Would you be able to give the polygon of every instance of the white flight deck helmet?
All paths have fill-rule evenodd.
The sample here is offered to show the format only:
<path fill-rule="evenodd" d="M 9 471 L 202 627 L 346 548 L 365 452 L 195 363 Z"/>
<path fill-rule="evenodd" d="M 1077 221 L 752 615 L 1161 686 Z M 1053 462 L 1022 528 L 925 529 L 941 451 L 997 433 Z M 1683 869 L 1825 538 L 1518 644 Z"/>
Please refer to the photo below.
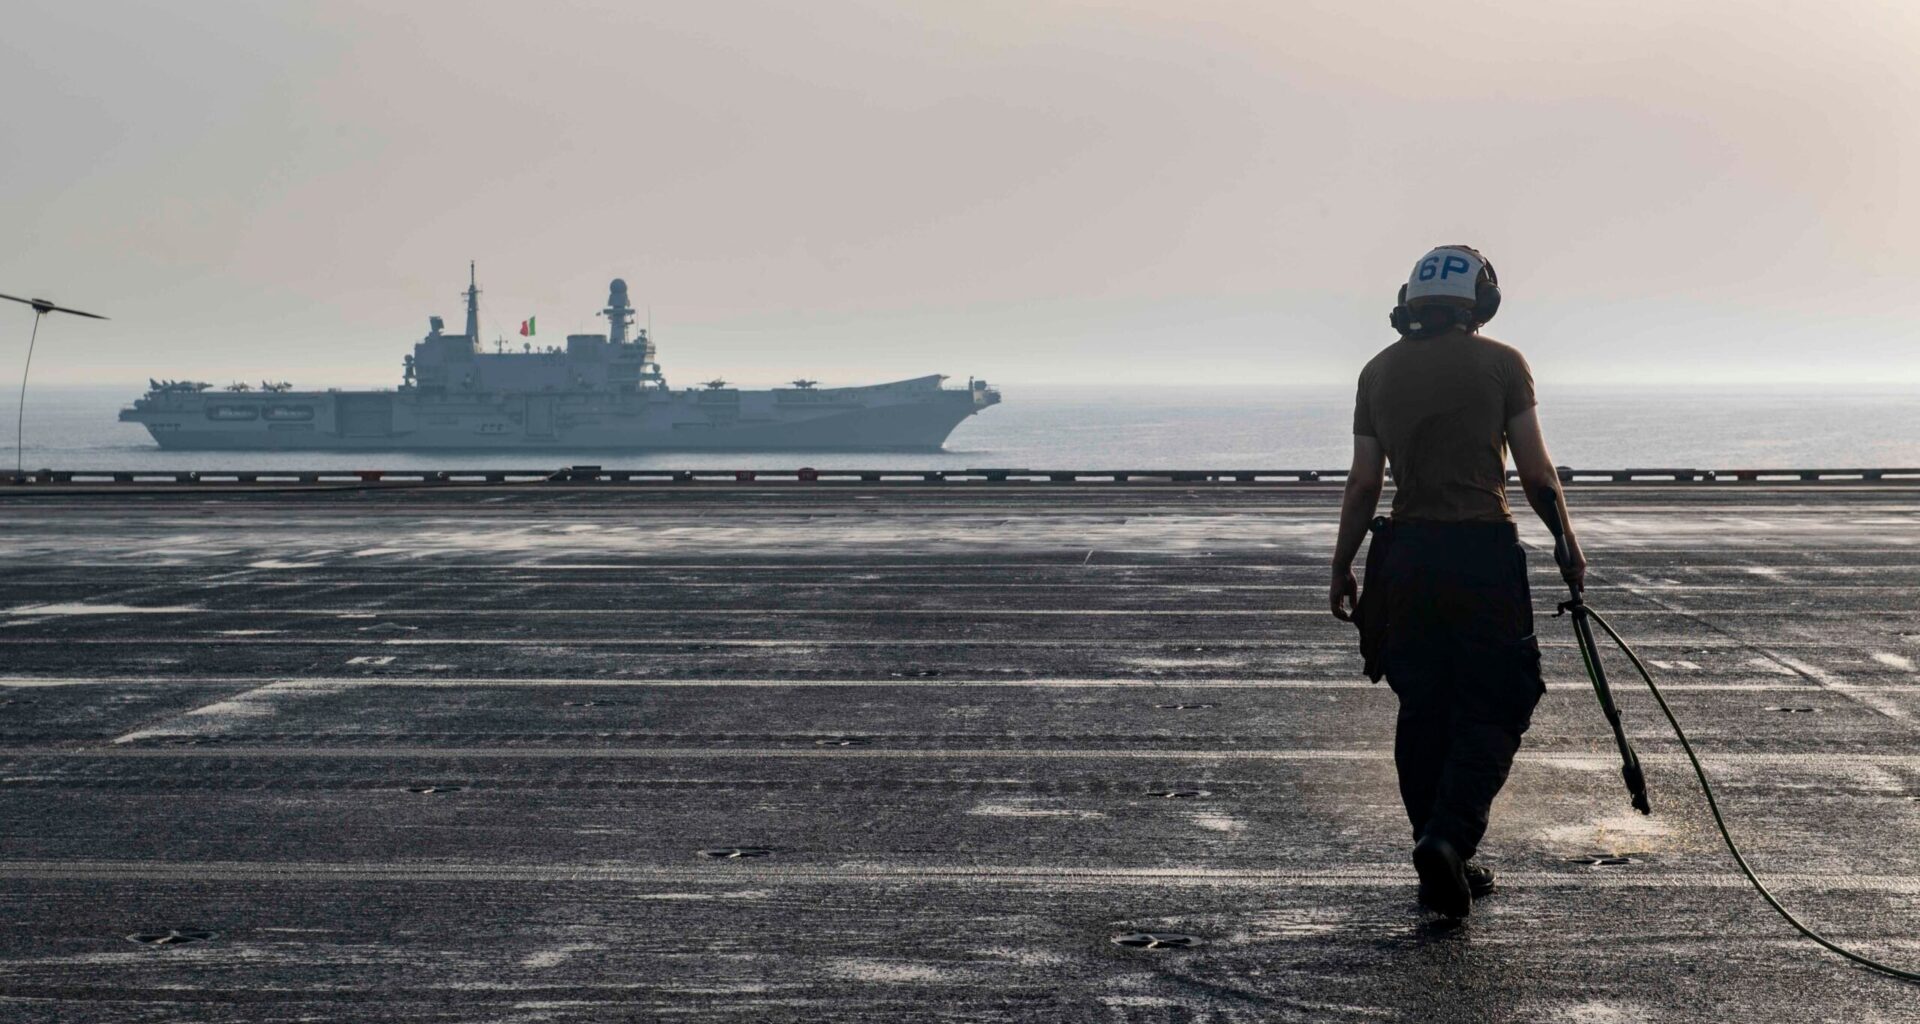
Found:
<path fill-rule="evenodd" d="M 1498 310 L 1501 298 L 1497 277 L 1489 260 L 1469 245 L 1447 245 L 1430 250 L 1415 265 L 1406 284 L 1399 289 L 1398 302 L 1390 316 L 1390 323 L 1404 335 L 1425 336 L 1458 325 L 1470 330 L 1490 320 Z M 1415 310 L 1433 310 L 1423 318 Z"/>

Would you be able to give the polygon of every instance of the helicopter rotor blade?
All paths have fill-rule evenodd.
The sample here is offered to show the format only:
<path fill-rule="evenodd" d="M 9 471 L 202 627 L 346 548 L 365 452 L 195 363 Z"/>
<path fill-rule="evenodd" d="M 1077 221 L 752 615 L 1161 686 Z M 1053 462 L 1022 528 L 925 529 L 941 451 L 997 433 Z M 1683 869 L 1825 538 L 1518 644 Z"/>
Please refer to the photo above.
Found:
<path fill-rule="evenodd" d="M 0 293 L 0 299 L 6 299 L 31 306 L 36 312 L 41 313 L 56 311 L 90 318 L 108 320 L 105 316 L 60 306 L 43 299 L 33 298 L 22 298 Z"/>

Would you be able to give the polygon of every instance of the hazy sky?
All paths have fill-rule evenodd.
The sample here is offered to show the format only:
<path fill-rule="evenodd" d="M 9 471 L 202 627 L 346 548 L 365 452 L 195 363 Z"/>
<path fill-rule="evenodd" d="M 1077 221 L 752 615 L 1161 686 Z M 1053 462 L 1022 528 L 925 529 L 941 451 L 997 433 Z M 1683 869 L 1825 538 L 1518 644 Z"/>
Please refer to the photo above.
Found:
<path fill-rule="evenodd" d="M 14 2 L 0 40 L 2 292 L 43 294 L 115 318 L 47 323 L 35 379 L 133 383 L 152 376 L 390 385 L 431 312 L 459 328 L 467 259 L 478 260 L 488 336 L 537 313 L 543 341 L 593 327 L 608 277 L 624 276 L 653 314 L 668 380 L 864 382 L 932 372 L 1020 382 L 1346 382 L 1392 336 L 1384 320 L 1394 289 L 1423 249 L 1446 241 L 1478 244 L 1500 269 L 1508 303 L 1488 332 L 1520 346 L 1553 381 L 1920 381 L 1920 60 L 1920 5 L 1904 2 L 1167 3 L 903 2 L 498 3 Z M 0 355 L 16 374 L 30 317 L 0 310 Z"/>

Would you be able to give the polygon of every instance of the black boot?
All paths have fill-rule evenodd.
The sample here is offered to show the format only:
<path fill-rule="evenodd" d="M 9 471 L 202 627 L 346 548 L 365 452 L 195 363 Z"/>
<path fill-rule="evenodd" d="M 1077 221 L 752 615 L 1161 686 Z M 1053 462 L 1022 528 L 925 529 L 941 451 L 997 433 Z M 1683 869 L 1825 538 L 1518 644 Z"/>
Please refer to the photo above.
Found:
<path fill-rule="evenodd" d="M 1465 871 L 1465 864 L 1449 841 L 1430 834 L 1420 840 L 1413 849 L 1413 862 L 1420 879 L 1420 901 L 1426 906 L 1452 919 L 1465 918 L 1472 910 L 1473 895 Z"/>
<path fill-rule="evenodd" d="M 1492 869 L 1469 861 L 1462 867 L 1473 897 L 1476 901 L 1488 895 L 1495 890 L 1495 874 Z"/>

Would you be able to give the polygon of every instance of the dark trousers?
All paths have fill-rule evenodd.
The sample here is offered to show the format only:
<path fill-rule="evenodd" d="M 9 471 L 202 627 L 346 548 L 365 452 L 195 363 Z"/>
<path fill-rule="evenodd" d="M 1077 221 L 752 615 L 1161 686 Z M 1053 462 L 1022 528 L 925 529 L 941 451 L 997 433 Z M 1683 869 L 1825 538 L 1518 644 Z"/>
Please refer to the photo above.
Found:
<path fill-rule="evenodd" d="M 1394 753 L 1401 792 L 1416 840 L 1431 833 L 1447 840 L 1465 857 L 1473 856 L 1487 828 L 1489 807 L 1504 784 L 1543 687 L 1524 552 L 1511 523 L 1426 523 L 1396 521 L 1384 566 L 1388 614 L 1384 664 L 1387 681 L 1400 700 Z"/>

